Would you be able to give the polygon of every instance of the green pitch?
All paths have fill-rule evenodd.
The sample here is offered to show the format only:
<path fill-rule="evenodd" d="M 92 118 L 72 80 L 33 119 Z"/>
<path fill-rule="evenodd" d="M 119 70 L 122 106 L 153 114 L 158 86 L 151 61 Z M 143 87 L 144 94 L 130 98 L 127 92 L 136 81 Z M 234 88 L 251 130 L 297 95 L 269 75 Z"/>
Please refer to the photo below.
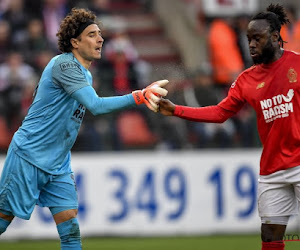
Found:
<path fill-rule="evenodd" d="M 104 237 L 98 238 L 89 238 L 83 239 L 83 249 L 86 250 L 183 250 L 229 250 L 260 250 L 261 246 L 260 237 L 257 235 L 238 235 L 236 236 L 230 235 L 224 236 L 209 236 L 187 237 L 175 237 L 143 238 L 117 238 L 113 237 L 105 238 Z M 23 241 L 9 242 L 0 240 L 0 250 L 60 250 L 59 241 Z M 300 241 L 294 242 L 286 242 L 286 250 L 296 250 L 300 249 Z"/>

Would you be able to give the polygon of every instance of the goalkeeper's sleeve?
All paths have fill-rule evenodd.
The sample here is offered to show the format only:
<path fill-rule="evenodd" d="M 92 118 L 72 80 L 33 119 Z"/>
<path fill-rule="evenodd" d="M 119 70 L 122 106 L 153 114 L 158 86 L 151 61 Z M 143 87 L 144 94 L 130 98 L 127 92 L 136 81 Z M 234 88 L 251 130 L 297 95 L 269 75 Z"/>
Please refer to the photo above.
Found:
<path fill-rule="evenodd" d="M 73 98 L 79 102 L 84 106 L 94 115 L 105 114 L 110 113 L 114 111 L 120 110 L 131 107 L 135 107 L 136 105 L 135 101 L 132 94 L 131 93 L 126 95 L 121 96 L 103 97 L 99 97 L 92 86 L 86 86 L 74 92 L 71 96 Z"/>

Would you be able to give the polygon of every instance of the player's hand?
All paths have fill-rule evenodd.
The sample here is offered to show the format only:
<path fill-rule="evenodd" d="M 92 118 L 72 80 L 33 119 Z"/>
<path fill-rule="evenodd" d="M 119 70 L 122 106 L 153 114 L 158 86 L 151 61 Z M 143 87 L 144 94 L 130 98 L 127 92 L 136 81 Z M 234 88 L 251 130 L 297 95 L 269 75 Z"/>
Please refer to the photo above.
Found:
<path fill-rule="evenodd" d="M 154 82 L 142 90 L 133 91 L 132 94 L 137 105 L 143 104 L 143 103 L 151 110 L 155 112 L 157 112 L 159 107 L 158 103 L 162 97 L 167 95 L 168 91 L 164 88 L 163 87 L 167 85 L 169 81 L 167 80 L 160 80 L 155 82 Z"/>
<path fill-rule="evenodd" d="M 159 112 L 164 115 L 169 116 L 175 115 L 174 114 L 175 108 L 175 104 L 170 101 L 171 100 L 161 98 L 158 104 L 159 106 Z"/>

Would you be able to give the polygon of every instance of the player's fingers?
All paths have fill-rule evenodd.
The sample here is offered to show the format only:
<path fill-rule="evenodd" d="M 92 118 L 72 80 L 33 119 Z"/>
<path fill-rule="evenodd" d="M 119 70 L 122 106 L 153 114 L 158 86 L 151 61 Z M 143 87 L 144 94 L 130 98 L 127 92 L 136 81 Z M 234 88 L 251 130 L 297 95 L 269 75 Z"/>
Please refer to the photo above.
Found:
<path fill-rule="evenodd" d="M 152 111 L 157 112 L 158 108 L 158 104 L 157 104 L 150 99 L 149 98 L 149 103 L 152 108 L 151 109 Z"/>
<path fill-rule="evenodd" d="M 155 87 L 151 88 L 151 90 L 152 92 L 161 96 L 165 96 L 169 93 L 168 92 L 166 89 L 159 87 Z"/>
<path fill-rule="evenodd" d="M 167 86 L 166 85 L 170 82 L 168 80 L 164 79 L 165 80 L 161 80 L 154 82 L 154 83 L 161 87 Z"/>
<path fill-rule="evenodd" d="M 148 99 L 151 99 L 154 103 L 158 103 L 160 99 L 161 98 L 152 93 L 150 93 L 150 98 Z"/>
<path fill-rule="evenodd" d="M 158 112 L 156 111 L 158 107 L 157 108 L 158 105 L 154 103 L 155 102 L 148 100 L 150 99 L 145 99 L 145 102 L 144 102 L 148 109 L 152 110 L 154 112 Z"/>
<path fill-rule="evenodd" d="M 145 102 L 145 106 L 146 105 L 148 109 L 153 110 L 151 111 L 155 112 L 155 110 L 151 105 L 149 102 Z"/>

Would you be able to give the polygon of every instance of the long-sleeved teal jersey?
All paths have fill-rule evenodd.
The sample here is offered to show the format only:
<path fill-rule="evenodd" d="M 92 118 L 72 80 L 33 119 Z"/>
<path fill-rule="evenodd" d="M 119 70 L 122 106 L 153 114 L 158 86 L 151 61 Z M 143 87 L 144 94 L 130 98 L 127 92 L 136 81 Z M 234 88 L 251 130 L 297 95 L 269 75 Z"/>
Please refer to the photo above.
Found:
<path fill-rule="evenodd" d="M 116 110 L 136 105 L 131 94 L 121 96 L 102 98 L 98 96 L 92 87 L 92 76 L 90 72 L 81 65 L 72 53 L 65 53 L 55 57 L 49 62 L 44 71 L 39 82 L 35 97 L 21 126 L 15 134 L 11 143 L 11 145 L 18 155 L 40 169 L 54 175 L 61 174 L 70 171 L 70 151 L 75 141 L 87 107 L 94 114 L 107 113 Z"/>

